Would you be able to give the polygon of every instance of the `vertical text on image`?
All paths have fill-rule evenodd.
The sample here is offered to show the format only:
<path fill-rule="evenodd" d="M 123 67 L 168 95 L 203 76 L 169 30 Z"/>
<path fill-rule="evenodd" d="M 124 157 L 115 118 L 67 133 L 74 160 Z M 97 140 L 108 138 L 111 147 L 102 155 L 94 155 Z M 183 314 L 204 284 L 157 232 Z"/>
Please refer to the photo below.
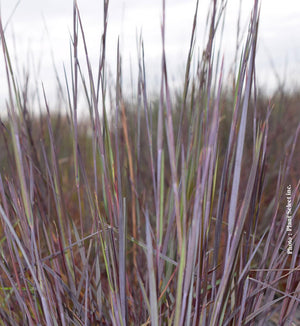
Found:
<path fill-rule="evenodd" d="M 293 240 L 292 242 L 293 237 L 292 230 L 293 232 L 292 223 L 292 189 L 291 185 L 288 185 L 286 191 L 286 216 L 287 222 L 286 226 L 287 238 L 287 254 L 291 255 L 293 252 Z"/>

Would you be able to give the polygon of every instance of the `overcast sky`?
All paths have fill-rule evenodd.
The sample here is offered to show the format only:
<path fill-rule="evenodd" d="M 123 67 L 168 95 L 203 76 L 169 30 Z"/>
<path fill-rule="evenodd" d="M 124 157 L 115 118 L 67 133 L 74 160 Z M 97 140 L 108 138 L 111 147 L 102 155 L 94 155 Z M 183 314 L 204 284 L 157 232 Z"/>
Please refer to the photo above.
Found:
<path fill-rule="evenodd" d="M 10 0 L 1 0 L 1 13 L 3 24 L 7 23 L 6 36 L 11 51 L 16 55 L 20 70 L 29 63 L 31 72 L 33 63 L 37 66 L 40 60 L 41 68 L 37 79 L 42 79 L 49 90 L 54 84 L 53 71 L 50 53 L 52 49 L 57 68 L 62 73 L 63 63 L 69 66 L 70 31 L 72 31 L 72 0 L 21 0 L 9 21 L 9 18 L 18 1 Z M 257 62 L 257 74 L 259 83 L 269 90 L 276 85 L 274 66 L 280 79 L 285 79 L 288 86 L 294 85 L 300 81 L 300 0 L 261 0 L 262 6 L 260 24 Z M 145 57 L 152 86 L 159 80 L 161 47 L 160 26 L 162 13 L 161 6 L 162 0 L 111 0 L 109 10 L 107 49 L 107 56 L 109 65 L 113 74 L 115 69 L 117 40 L 120 36 L 122 56 L 123 54 L 125 79 L 129 80 L 130 61 L 135 75 L 137 51 L 136 46 L 136 39 L 137 31 L 142 31 L 145 47 Z M 196 0 L 166 0 L 166 37 L 168 66 L 171 76 L 175 83 L 182 78 L 184 64 L 188 49 L 190 34 Z M 78 0 L 87 39 L 92 62 L 96 62 L 99 51 L 99 38 L 101 34 L 103 21 L 102 0 Z M 234 55 L 236 25 L 239 0 L 228 0 L 227 19 L 224 41 L 225 63 L 231 65 Z M 199 20 L 198 34 L 196 48 L 200 50 L 204 47 L 203 32 L 208 1 L 200 0 Z M 243 0 L 242 27 L 247 23 L 253 0 Z M 0 87 L 1 103 L 5 95 L 3 58 L 1 54 L 0 64 Z"/>

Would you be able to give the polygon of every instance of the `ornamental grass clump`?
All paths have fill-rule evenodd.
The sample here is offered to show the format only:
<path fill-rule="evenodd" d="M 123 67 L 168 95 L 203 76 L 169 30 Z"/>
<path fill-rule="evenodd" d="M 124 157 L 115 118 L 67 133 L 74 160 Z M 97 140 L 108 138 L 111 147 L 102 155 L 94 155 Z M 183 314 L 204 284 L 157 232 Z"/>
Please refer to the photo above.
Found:
<path fill-rule="evenodd" d="M 34 109 L 27 85 L 18 80 L 6 41 L 3 25 L 0 20 L 0 34 L 8 87 L 7 114 L 1 121 L 0 215 L 1 225 L 0 324 L 5 325 L 269 325 L 293 325 L 300 299 L 299 248 L 300 244 L 299 205 L 299 178 L 293 157 L 300 159 L 297 140 L 300 125 L 291 124 L 288 136 L 279 139 L 285 146 L 274 159 L 277 109 L 257 91 L 255 80 L 255 61 L 259 21 L 259 1 L 254 1 L 247 33 L 241 49 L 232 91 L 228 89 L 224 73 L 224 60 L 216 38 L 222 33 L 226 1 L 212 1 L 207 16 L 207 38 L 199 59 L 195 55 L 198 6 L 197 0 L 183 84 L 180 93 L 175 94 L 170 86 L 165 48 L 165 1 L 163 1 L 161 32 L 162 38 L 161 77 L 157 100 L 148 97 L 143 41 L 139 40 L 137 93 L 135 99 L 128 100 L 122 82 L 122 57 L 118 46 L 115 85 L 107 83 L 106 44 L 109 0 L 103 0 L 103 32 L 100 42 L 101 50 L 98 67 L 92 66 L 79 9 L 74 0 L 71 45 L 70 73 L 64 72 L 65 80 L 58 83 L 63 109 L 54 113 L 44 85 L 37 94 L 40 114 Z M 79 93 L 84 93 L 88 115 L 78 119 Z M 79 60 L 79 51 L 84 51 L 85 61 Z M 287 188 L 290 211 L 286 212 Z M 287 233 L 287 214 L 292 227 Z"/>

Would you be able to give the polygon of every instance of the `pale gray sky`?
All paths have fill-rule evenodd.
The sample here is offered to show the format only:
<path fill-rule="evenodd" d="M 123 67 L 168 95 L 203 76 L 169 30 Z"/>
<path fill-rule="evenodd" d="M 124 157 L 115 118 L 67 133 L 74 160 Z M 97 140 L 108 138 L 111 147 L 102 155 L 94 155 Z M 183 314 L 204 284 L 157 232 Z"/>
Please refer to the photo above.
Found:
<path fill-rule="evenodd" d="M 16 54 L 20 69 L 30 61 L 30 71 L 33 62 L 41 61 L 41 69 L 37 79 L 43 80 L 48 89 L 54 88 L 53 72 L 51 60 L 50 49 L 53 50 L 56 65 L 62 76 L 62 63 L 69 65 L 70 30 L 72 32 L 72 0 L 21 0 L 6 30 L 6 36 L 11 52 Z M 300 0 L 261 0 L 262 7 L 259 36 L 257 61 L 257 74 L 259 83 L 267 89 L 272 89 L 276 83 L 271 65 L 272 61 L 281 80 L 285 76 L 287 85 L 290 86 L 300 82 Z M 134 73 L 136 72 L 136 39 L 137 31 L 142 30 L 145 47 L 145 56 L 150 84 L 159 81 L 160 71 L 161 39 L 160 33 L 161 9 L 162 0 L 111 0 L 109 10 L 107 49 L 108 62 L 114 74 L 116 58 L 116 49 L 118 36 L 120 36 L 124 67 L 124 81 L 129 80 L 129 68 L 131 59 Z M 196 0 L 166 0 L 166 39 L 168 66 L 171 75 L 174 81 L 179 80 L 183 73 L 183 69 L 188 48 Z M 102 0 L 78 0 L 87 39 L 92 62 L 97 62 L 99 38 L 102 30 Z M 225 63 L 232 63 L 234 53 L 236 26 L 239 0 L 228 0 L 227 16 L 227 24 L 224 40 Z M 198 37 L 196 46 L 200 51 L 203 47 L 203 31 L 208 0 L 200 0 Z M 17 1 L 11 0 L 1 0 L 1 15 L 5 25 Z M 254 0 L 243 0 L 242 28 L 246 23 Z M 1 55 L 0 64 L 0 90 L 1 102 L 6 93 L 4 78 L 3 55 Z"/>

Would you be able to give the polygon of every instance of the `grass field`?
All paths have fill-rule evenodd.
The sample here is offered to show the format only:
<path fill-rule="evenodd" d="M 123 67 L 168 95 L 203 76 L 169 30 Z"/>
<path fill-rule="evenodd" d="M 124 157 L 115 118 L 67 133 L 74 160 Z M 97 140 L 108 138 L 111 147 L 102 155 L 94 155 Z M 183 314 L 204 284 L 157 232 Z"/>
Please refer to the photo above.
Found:
<path fill-rule="evenodd" d="M 211 1 L 211 7 L 207 15 L 207 34 L 205 50 L 198 60 L 194 55 L 198 2 L 196 9 L 185 75 L 180 91 L 171 89 L 165 52 L 165 9 L 163 0 L 161 82 L 157 87 L 158 98 L 149 98 L 142 40 L 139 47 L 137 94 L 135 99 L 123 93 L 121 53 L 117 52 L 118 64 L 114 86 L 108 85 L 105 58 L 108 0 L 103 1 L 104 20 L 99 67 L 91 66 L 79 9 L 74 1 L 71 65 L 71 74 L 60 81 L 59 96 L 65 99 L 64 109 L 54 111 L 52 99 L 47 97 L 47 88 L 38 93 L 39 112 L 33 110 L 29 87 L 17 79 L 1 21 L 0 33 L 9 93 L 7 99 L 7 117 L 2 117 L 0 128 L 0 249 L 0 325 L 272 325 L 297 325 L 297 309 L 300 299 L 300 235 L 299 212 L 300 201 L 299 90 L 289 93 L 278 89 L 270 99 L 256 85 L 255 57 L 259 22 L 259 3 L 255 0 L 246 37 L 243 42 L 235 76 L 230 87 L 225 80 L 222 57 L 215 39 L 222 29 L 224 2 Z M 89 115 L 78 119 L 79 93 L 84 94 Z M 86 61 L 79 61 L 79 44 L 83 47 Z M 197 68 L 194 72 L 191 64 L 195 59 Z"/>

